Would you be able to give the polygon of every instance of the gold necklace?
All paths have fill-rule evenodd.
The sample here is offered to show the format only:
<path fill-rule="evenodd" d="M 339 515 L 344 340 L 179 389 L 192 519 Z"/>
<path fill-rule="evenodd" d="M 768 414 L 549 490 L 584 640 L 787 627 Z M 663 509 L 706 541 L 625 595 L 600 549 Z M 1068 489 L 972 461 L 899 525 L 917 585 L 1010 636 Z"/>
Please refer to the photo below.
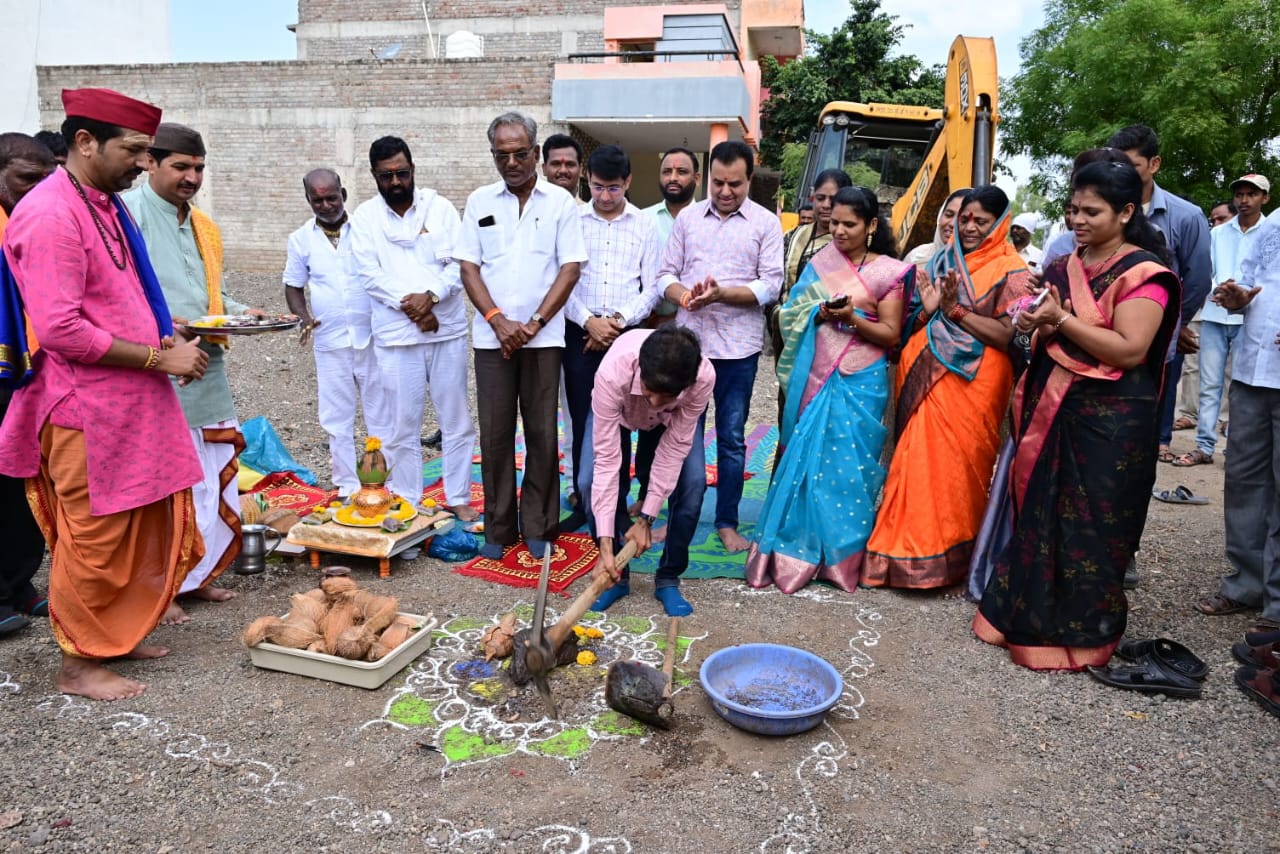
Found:
<path fill-rule="evenodd" d="M 1126 245 L 1126 241 L 1122 240 L 1107 258 L 1099 264 L 1091 264 L 1086 261 L 1083 255 L 1088 255 L 1092 247 L 1087 248 L 1083 254 L 1081 260 L 1085 267 L 1099 267 L 1104 266 Z"/>

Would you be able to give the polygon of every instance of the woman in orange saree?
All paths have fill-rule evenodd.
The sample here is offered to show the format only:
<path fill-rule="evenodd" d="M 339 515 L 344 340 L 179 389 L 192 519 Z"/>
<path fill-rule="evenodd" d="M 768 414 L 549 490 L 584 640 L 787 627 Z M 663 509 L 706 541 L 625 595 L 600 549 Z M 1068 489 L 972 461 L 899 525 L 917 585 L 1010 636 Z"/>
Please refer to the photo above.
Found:
<path fill-rule="evenodd" d="M 1009 240 L 1008 197 L 996 186 L 985 186 L 969 191 L 962 205 L 954 240 L 931 259 L 909 304 L 904 329 L 907 337 L 896 376 L 896 446 L 875 526 L 868 544 L 861 584 L 872 587 L 931 588 L 951 586 L 964 580 L 986 503 L 998 447 L 1000 427 L 1013 385 L 1013 369 L 1006 351 L 1013 334 L 1007 307 L 1030 292 L 1030 274 Z"/>

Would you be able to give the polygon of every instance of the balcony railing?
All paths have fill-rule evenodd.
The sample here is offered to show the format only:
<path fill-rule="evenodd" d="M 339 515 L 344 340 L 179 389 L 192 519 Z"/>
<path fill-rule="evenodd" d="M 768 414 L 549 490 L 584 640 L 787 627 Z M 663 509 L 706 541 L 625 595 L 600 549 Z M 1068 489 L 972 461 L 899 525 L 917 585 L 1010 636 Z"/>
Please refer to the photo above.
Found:
<path fill-rule="evenodd" d="M 738 64 L 740 70 L 745 71 L 737 51 L 730 49 L 692 49 L 690 50 L 661 50 L 647 51 L 631 50 L 623 51 L 572 53 L 568 55 L 569 62 L 582 63 L 604 62 L 610 59 L 617 59 L 624 63 L 655 62 L 667 57 L 699 57 L 709 61 L 732 59 Z"/>

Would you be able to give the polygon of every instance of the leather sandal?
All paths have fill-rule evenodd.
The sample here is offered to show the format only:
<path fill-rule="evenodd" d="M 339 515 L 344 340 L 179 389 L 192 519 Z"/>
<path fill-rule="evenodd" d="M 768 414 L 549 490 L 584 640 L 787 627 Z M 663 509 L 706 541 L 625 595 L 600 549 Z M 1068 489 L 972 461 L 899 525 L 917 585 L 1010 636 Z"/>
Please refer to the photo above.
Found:
<path fill-rule="evenodd" d="M 1172 426 L 1173 430 L 1178 431 L 1196 428 L 1197 424 L 1196 420 L 1185 416 L 1181 416 L 1175 420 Z"/>
<path fill-rule="evenodd" d="M 1252 606 L 1228 598 L 1220 594 L 1216 594 L 1195 604 L 1195 609 L 1204 615 L 1213 616 L 1224 616 L 1252 610 Z"/>
<path fill-rule="evenodd" d="M 1246 695 L 1258 702 L 1273 715 L 1280 717 L 1280 675 L 1274 671 L 1252 666 L 1244 666 L 1237 670 L 1235 676 L 1236 683 Z"/>
<path fill-rule="evenodd" d="M 1113 687 L 1149 693 L 1161 693 L 1171 697 L 1195 699 L 1201 696 L 1201 682 L 1166 666 L 1153 654 L 1142 655 L 1134 664 L 1108 668 L 1092 666 L 1087 668 L 1090 675 L 1102 683 Z"/>
<path fill-rule="evenodd" d="M 1126 639 L 1121 641 L 1115 651 L 1116 655 L 1127 660 L 1136 662 L 1146 655 L 1151 655 L 1163 666 L 1191 679 L 1204 680 L 1211 670 L 1206 663 L 1185 646 L 1175 641 L 1164 638 L 1155 639 Z"/>
<path fill-rule="evenodd" d="M 1232 645 L 1232 654 L 1241 664 L 1269 669 L 1280 669 L 1280 642 L 1277 642 L 1259 646 L 1253 646 L 1244 641 Z"/>

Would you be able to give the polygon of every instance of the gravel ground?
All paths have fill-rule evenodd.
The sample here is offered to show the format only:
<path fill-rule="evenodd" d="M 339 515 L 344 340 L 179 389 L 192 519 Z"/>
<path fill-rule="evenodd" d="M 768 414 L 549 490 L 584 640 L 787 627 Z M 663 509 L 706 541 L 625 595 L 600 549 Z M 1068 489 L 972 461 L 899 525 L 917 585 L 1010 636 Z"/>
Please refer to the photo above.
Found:
<path fill-rule="evenodd" d="M 810 589 L 792 598 L 722 579 L 685 585 L 697 613 L 684 622 L 676 724 L 670 732 L 636 731 L 575 706 L 564 724 L 539 721 L 532 692 L 501 689 L 496 700 L 462 675 L 481 627 L 531 594 L 454 574 L 435 560 L 398 561 L 389 580 L 379 581 L 371 563 L 352 563 L 361 585 L 400 597 L 403 610 L 434 614 L 443 626 L 428 657 L 371 692 L 253 668 L 235 636 L 254 616 L 285 611 L 288 595 L 315 585 L 315 573 L 301 562 L 274 562 L 262 576 L 225 576 L 240 597 L 224 605 L 195 603 L 189 625 L 159 628 L 153 637 L 174 651 L 160 662 L 125 662 L 119 669 L 151 685 L 143 697 L 120 704 L 91 704 L 54 692 L 57 647 L 43 624 L 0 642 L 0 848 L 82 851 L 295 850 L 346 851 L 815 851 L 1252 852 L 1277 850 L 1278 722 L 1235 689 L 1230 647 L 1249 623 L 1248 615 L 1212 619 L 1190 611 L 1223 570 L 1220 463 L 1190 470 L 1161 467 L 1159 486 L 1185 485 L 1214 499 L 1207 508 L 1154 504 L 1142 554 L 1143 584 L 1131 597 L 1131 635 L 1176 637 L 1212 666 L 1202 700 L 1180 701 L 1111 690 L 1082 675 L 1043 675 L 1020 669 L 970 635 L 971 604 L 937 595 Z M 821 728 L 789 738 L 761 738 L 736 730 L 715 716 L 696 680 L 696 668 L 713 650 L 745 641 L 770 641 L 810 648 L 844 672 L 846 695 Z M 240 418 L 267 414 L 297 458 L 325 478 L 328 459 L 316 420 L 313 361 L 290 337 L 266 336 L 238 342 L 229 358 Z M 601 652 L 656 658 L 651 637 L 666 627 L 642 577 L 638 592 L 605 622 Z M 277 276 L 233 276 L 231 291 L 249 303 L 284 311 Z M 775 405 L 769 372 L 762 370 L 751 421 L 772 421 Z M 556 670 L 551 688 L 572 696 L 568 680 L 598 678 L 598 668 Z"/>

